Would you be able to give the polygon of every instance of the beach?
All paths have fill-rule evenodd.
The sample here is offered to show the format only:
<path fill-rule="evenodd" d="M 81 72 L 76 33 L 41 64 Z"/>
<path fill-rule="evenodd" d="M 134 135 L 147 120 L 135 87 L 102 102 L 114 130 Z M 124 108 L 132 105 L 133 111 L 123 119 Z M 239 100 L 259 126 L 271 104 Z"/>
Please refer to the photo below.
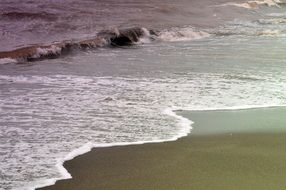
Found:
<path fill-rule="evenodd" d="M 286 185 L 285 177 L 286 171 L 285 161 L 286 135 L 285 131 L 286 121 L 281 115 L 286 113 L 286 108 L 262 108 L 258 109 L 214 111 L 182 111 L 177 114 L 190 118 L 195 122 L 193 132 L 188 136 L 173 142 L 155 143 L 139 145 L 122 146 L 105 148 L 94 148 L 91 152 L 77 157 L 71 161 L 67 161 L 64 165 L 73 177 L 72 179 L 59 181 L 53 186 L 43 188 L 40 190 L 61 190 L 65 189 L 74 190 L 82 189 L 91 190 L 115 189 L 120 190 L 136 189 L 141 190 L 153 189 L 159 190 L 163 189 L 182 190 L 188 189 L 203 190 L 212 189 L 245 190 L 258 189 L 262 190 L 277 189 L 285 189 Z"/>
<path fill-rule="evenodd" d="M 236 189 L 285 189 L 284 141 L 285 137 L 286 89 L 286 0 L 260 0 L 256 1 L 238 0 L 180 0 L 175 2 L 170 0 L 127 0 L 41 0 L 0 0 L 0 186 L 0 190 L 34 190 L 38 188 L 65 190 L 83 189 L 102 190 L 173 189 L 177 190 Z"/>

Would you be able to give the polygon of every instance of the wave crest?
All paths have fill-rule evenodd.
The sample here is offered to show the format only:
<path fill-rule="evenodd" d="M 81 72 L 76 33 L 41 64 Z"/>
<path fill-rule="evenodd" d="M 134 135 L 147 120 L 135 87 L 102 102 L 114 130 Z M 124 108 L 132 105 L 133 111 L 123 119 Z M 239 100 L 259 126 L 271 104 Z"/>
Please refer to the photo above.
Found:
<path fill-rule="evenodd" d="M 158 37 L 160 40 L 165 41 L 173 42 L 178 41 L 186 41 L 200 39 L 207 37 L 211 36 L 210 35 L 209 33 L 203 31 L 199 31 L 195 29 L 192 27 L 184 27 L 182 28 L 173 28 L 170 30 L 164 30 L 160 32 L 159 31 Z"/>
<path fill-rule="evenodd" d="M 259 6 L 263 5 L 271 7 L 273 6 L 280 7 L 279 4 L 282 2 L 279 0 L 265 0 L 263 1 L 248 1 L 243 3 L 239 3 L 231 2 L 220 5 L 218 6 L 233 6 L 249 9 L 255 9 L 259 8 Z"/>
<path fill-rule="evenodd" d="M 16 60 L 19 62 L 32 61 L 44 59 L 55 58 L 65 53 L 69 52 L 73 50 L 80 49 L 92 48 L 108 46 L 108 45 L 115 46 L 125 46 L 134 44 L 140 40 L 140 38 L 146 36 L 146 29 L 138 28 L 132 28 L 126 29 L 121 30 L 115 29 L 107 31 L 103 31 L 99 33 L 95 38 L 91 39 L 84 40 L 78 41 L 65 41 L 48 45 L 35 45 L 17 49 L 12 51 L 0 52 L 0 60 L 4 60 L 11 59 Z"/>
<path fill-rule="evenodd" d="M 158 32 L 144 28 L 134 27 L 135 28 L 124 29 L 118 30 L 120 29 L 115 28 L 111 30 L 103 31 L 99 32 L 95 38 L 78 41 L 65 41 L 56 43 L 49 45 L 35 45 L 17 49 L 12 51 L 0 52 L 0 60 L 5 60 L 10 59 L 16 60 L 19 62 L 33 61 L 45 59 L 49 59 L 56 58 L 63 54 L 67 53 L 74 50 L 83 49 L 95 48 L 100 47 L 115 47 L 128 46 L 141 43 L 148 43 L 154 40 L 158 40 L 171 42 L 178 41 L 187 41 L 191 40 L 200 39 L 211 35 L 203 31 L 198 31 L 192 27 L 174 28 L 167 30 L 163 30 Z"/>

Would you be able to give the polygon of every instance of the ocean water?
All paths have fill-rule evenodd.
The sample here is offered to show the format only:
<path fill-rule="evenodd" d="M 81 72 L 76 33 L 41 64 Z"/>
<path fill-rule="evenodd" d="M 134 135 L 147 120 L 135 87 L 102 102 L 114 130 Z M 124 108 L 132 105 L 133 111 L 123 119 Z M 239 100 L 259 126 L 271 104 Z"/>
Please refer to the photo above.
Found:
<path fill-rule="evenodd" d="M 175 110 L 196 110 L 237 109 L 258 107 L 281 106 L 286 105 L 286 32 L 285 5 L 276 1 L 255 2 L 233 1 L 195 1 L 191 3 L 183 0 L 177 3 L 156 1 L 149 2 L 131 1 L 65 1 L 73 4 L 65 9 L 66 3 L 54 1 L 32 1 L 24 2 L 5 0 L 0 2 L 1 16 L 0 20 L 1 30 L 1 52 L 40 43 L 50 44 L 54 41 L 61 41 L 67 39 L 86 39 L 109 27 L 121 27 L 140 26 L 156 30 L 157 36 L 147 34 L 132 46 L 114 47 L 107 46 L 70 52 L 55 59 L 47 59 L 24 63 L 8 57 L 0 60 L 0 190 L 18 189 L 25 190 L 52 184 L 57 180 L 71 177 L 61 164 L 65 161 L 94 147 L 135 144 L 173 140 L 186 135 L 191 131 L 191 121 L 175 114 Z"/>

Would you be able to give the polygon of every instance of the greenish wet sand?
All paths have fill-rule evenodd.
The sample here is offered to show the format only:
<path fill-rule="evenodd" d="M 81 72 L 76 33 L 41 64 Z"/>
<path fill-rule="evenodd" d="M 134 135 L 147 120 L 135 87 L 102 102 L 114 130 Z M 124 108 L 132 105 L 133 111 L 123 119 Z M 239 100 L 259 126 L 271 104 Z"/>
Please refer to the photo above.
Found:
<path fill-rule="evenodd" d="M 195 122 L 193 132 L 187 137 L 178 140 L 174 142 L 157 143 L 106 148 L 97 148 L 88 153 L 78 157 L 71 161 L 66 162 L 65 166 L 72 175 L 74 179 L 59 181 L 54 186 L 42 188 L 42 190 L 160 190 L 281 190 L 286 188 L 286 116 L 286 108 L 268 108 L 266 109 L 255 109 L 235 111 L 224 111 L 180 112 L 178 114 L 191 118 Z"/>

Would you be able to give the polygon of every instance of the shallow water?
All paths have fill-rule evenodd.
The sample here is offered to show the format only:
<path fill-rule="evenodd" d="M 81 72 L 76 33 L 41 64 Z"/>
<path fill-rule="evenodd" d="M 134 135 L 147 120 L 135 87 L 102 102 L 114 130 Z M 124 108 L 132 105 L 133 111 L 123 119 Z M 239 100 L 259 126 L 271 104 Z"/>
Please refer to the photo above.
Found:
<path fill-rule="evenodd" d="M 193 125 L 194 129 L 192 130 L 191 137 L 196 136 L 215 136 L 213 135 L 221 136 L 242 134 L 255 134 L 263 134 L 267 137 L 267 134 L 285 133 L 286 129 L 286 122 L 284 117 L 286 109 L 284 106 L 280 108 L 259 108 L 243 110 L 225 110 L 203 111 L 182 111 L 178 113 L 184 117 L 191 118 L 194 123 Z"/>
<path fill-rule="evenodd" d="M 157 40 L 129 47 L 115 48 L 101 48 L 82 51 L 75 51 L 59 58 L 33 62 L 25 64 L 0 64 L 0 150 L 1 156 L 0 168 L 1 173 L 0 188 L 5 189 L 27 189 L 32 186 L 44 184 L 47 179 L 58 179 L 64 177 L 66 171 L 59 171 L 58 165 L 67 154 L 87 143 L 92 146 L 97 146 L 122 142 L 129 143 L 136 142 L 173 140 L 187 134 L 190 127 L 177 122 L 179 118 L 170 116 L 170 109 L 199 110 L 278 106 L 286 105 L 286 69 L 284 48 L 286 44 L 286 26 L 283 21 L 283 7 L 265 7 L 261 10 L 241 10 L 260 18 L 254 20 L 242 18 L 238 18 L 217 27 L 211 27 L 199 29 L 209 34 L 206 38 L 196 39 L 183 33 L 183 36 L 173 35 L 174 28 L 168 29 L 170 40 Z"/>

